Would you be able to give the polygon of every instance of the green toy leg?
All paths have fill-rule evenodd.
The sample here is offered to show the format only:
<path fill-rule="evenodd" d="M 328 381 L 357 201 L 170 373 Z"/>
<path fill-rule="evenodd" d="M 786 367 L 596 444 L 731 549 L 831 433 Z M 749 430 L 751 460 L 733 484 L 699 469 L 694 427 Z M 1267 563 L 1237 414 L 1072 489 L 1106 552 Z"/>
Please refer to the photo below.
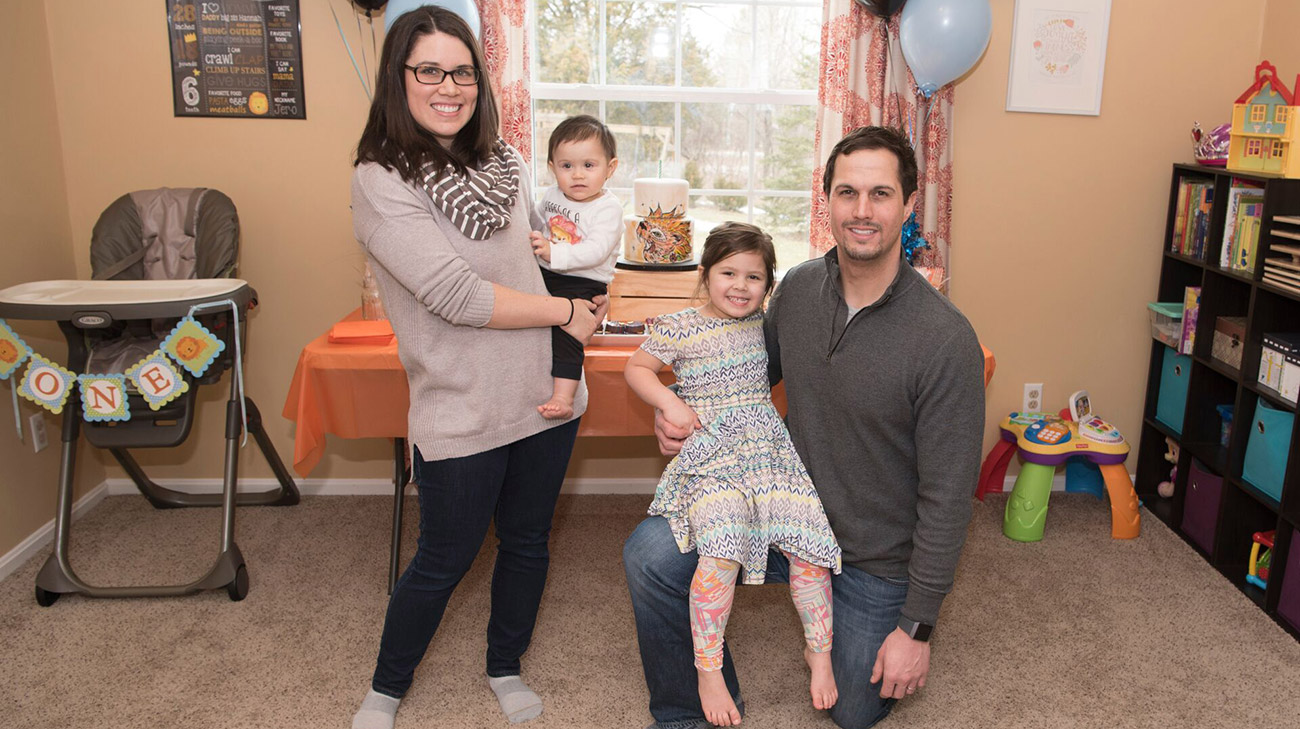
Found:
<path fill-rule="evenodd" d="M 1039 541 L 1043 536 L 1048 503 L 1055 467 L 1026 462 L 1022 466 L 1004 513 L 1003 531 L 1005 536 L 1016 541 L 1026 542 Z"/>

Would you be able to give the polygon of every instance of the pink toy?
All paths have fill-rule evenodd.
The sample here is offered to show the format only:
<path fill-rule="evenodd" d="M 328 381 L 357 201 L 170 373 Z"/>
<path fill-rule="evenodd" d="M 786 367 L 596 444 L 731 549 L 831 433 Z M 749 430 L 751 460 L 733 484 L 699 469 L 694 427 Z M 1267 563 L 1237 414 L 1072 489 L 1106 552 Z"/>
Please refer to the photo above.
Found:
<path fill-rule="evenodd" d="M 1202 129 L 1198 122 L 1194 122 L 1191 134 L 1194 144 L 1194 159 L 1200 165 L 1221 167 L 1226 166 L 1229 152 L 1231 124 L 1222 124 L 1216 127 L 1207 134 Z"/>

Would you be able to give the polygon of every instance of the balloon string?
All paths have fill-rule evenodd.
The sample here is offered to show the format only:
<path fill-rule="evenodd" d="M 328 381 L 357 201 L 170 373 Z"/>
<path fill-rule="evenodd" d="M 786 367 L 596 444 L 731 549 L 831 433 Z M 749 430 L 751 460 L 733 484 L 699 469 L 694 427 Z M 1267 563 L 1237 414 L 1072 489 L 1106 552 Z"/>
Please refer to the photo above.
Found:
<path fill-rule="evenodd" d="M 333 15 L 339 34 L 360 81 L 368 100 L 372 100 L 370 88 L 357 63 L 355 57 L 343 31 L 331 0 L 330 6 L 331 14 Z"/>
<path fill-rule="evenodd" d="M 364 48 L 364 44 L 360 41 L 364 38 L 364 34 L 361 28 L 359 14 L 353 13 L 357 26 L 359 43 L 358 44 L 362 59 L 362 64 L 365 71 L 366 80 L 371 78 L 368 68 L 368 63 Z M 367 17 L 370 18 L 370 11 L 367 9 Z M 371 25 L 373 31 L 373 22 Z"/>

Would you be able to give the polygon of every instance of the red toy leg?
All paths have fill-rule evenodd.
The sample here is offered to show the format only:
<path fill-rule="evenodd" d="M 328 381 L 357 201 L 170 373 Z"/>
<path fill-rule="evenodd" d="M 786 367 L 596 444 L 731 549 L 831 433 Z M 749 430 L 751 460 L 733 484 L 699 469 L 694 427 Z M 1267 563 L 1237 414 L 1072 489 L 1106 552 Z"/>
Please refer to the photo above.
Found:
<path fill-rule="evenodd" d="M 990 451 L 981 467 L 980 476 L 975 496 L 982 502 L 985 494 L 989 492 L 1002 492 L 1006 473 L 1010 461 L 1016 450 L 1015 443 L 999 440 Z"/>

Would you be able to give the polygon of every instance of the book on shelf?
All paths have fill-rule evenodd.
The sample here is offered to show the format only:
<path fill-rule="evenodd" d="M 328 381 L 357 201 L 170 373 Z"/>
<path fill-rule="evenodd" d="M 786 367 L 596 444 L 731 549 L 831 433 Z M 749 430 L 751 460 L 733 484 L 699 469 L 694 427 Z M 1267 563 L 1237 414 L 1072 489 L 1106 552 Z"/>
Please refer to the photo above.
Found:
<path fill-rule="evenodd" d="M 1189 286 L 1185 288 L 1181 329 L 1178 352 L 1187 355 L 1191 355 L 1194 343 L 1196 323 L 1198 317 L 1201 286 Z"/>
<path fill-rule="evenodd" d="M 1213 181 L 1193 178 L 1180 179 L 1176 196 L 1175 217 L 1170 243 L 1170 251 L 1177 254 L 1203 258 L 1209 231 L 1209 225 L 1214 193 Z"/>
<path fill-rule="evenodd" d="M 1262 197 L 1263 187 L 1239 178 L 1233 178 L 1227 199 L 1227 207 L 1222 244 L 1220 250 L 1220 267 L 1224 269 L 1231 269 L 1232 255 L 1237 218 L 1241 198 L 1246 195 Z"/>
<path fill-rule="evenodd" d="M 1235 222 L 1233 239 L 1231 244 L 1230 269 L 1245 272 L 1253 272 L 1255 265 L 1255 253 L 1258 243 L 1262 221 L 1263 197 L 1257 195 L 1245 194 L 1240 197 Z"/>

